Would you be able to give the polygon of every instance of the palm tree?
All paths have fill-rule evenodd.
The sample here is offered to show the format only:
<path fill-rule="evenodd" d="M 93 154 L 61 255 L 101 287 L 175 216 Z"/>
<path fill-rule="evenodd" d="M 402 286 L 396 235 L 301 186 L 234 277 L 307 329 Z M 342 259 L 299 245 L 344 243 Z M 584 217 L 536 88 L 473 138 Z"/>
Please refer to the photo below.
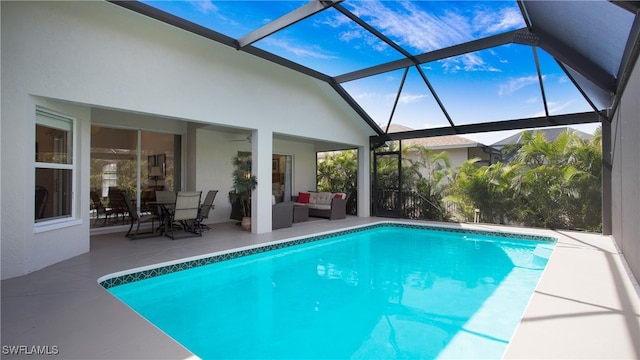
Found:
<path fill-rule="evenodd" d="M 443 198 L 445 193 L 452 178 L 451 174 L 449 155 L 445 152 L 436 152 L 423 145 L 412 145 L 406 150 L 411 153 L 416 154 L 415 159 L 410 161 L 410 173 L 414 175 L 414 179 L 408 185 L 410 190 L 416 191 L 430 203 L 432 208 L 427 217 L 432 220 L 444 220 L 449 217 L 443 204 Z"/>
<path fill-rule="evenodd" d="M 480 209 L 482 221 L 515 223 L 526 226 L 535 226 L 552 228 L 601 230 L 601 132 L 599 129 L 591 141 L 582 140 L 574 131 L 565 131 L 553 142 L 547 141 L 542 132 L 523 132 L 522 144 L 508 164 L 499 163 L 489 166 L 477 167 L 475 159 L 462 164 L 455 176 L 447 199 L 455 202 L 465 220 L 470 220 L 475 209 Z"/>
<path fill-rule="evenodd" d="M 570 229 L 587 228 L 595 229 L 601 226 L 600 211 L 601 207 L 600 178 L 601 149 L 599 144 L 601 135 L 595 137 L 591 143 L 581 139 L 574 131 L 563 131 L 554 142 L 547 142 L 542 132 L 532 133 L 523 132 L 523 145 L 518 151 L 514 160 L 521 166 L 520 174 L 514 180 L 513 186 L 517 191 L 521 206 L 517 209 L 518 219 L 528 225 Z"/>
<path fill-rule="evenodd" d="M 602 187 L 601 183 L 602 175 L 602 133 L 601 128 L 596 130 L 593 138 L 589 141 L 577 138 L 574 151 L 575 166 L 581 173 L 573 179 L 573 186 L 578 195 L 580 200 L 570 204 L 570 218 L 573 228 L 594 231 L 601 231 L 602 221 L 601 217 L 602 209 Z"/>
<path fill-rule="evenodd" d="M 504 223 L 511 219 L 510 212 L 514 197 L 514 192 L 511 186 L 513 179 L 517 172 L 518 166 L 500 163 L 479 167 L 475 164 L 481 159 L 470 159 L 462 164 L 455 175 L 454 180 L 449 190 L 449 195 L 444 199 L 455 203 L 460 216 L 469 221 L 474 217 L 476 208 L 480 211 L 481 221 L 493 223 Z"/>
<path fill-rule="evenodd" d="M 325 153 L 317 165 L 317 185 L 318 191 L 337 192 L 349 193 L 349 197 L 347 203 L 347 213 L 353 215 L 357 214 L 357 179 L 358 161 L 357 156 L 358 154 L 356 150 L 344 150 L 339 152 Z"/>

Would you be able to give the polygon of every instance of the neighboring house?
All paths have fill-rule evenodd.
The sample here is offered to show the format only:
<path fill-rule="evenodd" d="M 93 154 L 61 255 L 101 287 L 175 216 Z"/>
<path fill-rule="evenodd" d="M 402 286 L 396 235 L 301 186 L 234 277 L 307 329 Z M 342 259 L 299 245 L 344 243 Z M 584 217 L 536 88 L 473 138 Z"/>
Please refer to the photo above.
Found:
<path fill-rule="evenodd" d="M 579 130 L 566 127 L 559 127 L 557 128 L 550 128 L 540 129 L 524 130 L 494 143 L 490 146 L 501 154 L 501 161 L 505 162 L 510 160 L 520 147 L 522 143 L 523 133 L 527 132 L 532 133 L 542 133 L 548 142 L 554 142 L 561 133 L 565 131 L 570 131 L 575 133 L 576 135 L 585 140 L 591 140 L 594 136 Z"/>
<path fill-rule="evenodd" d="M 444 135 L 435 137 L 412 139 L 402 141 L 403 147 L 418 146 L 423 146 L 431 150 L 436 154 L 443 152 L 448 155 L 450 162 L 451 168 L 459 167 L 465 161 L 476 158 L 481 159 L 476 163 L 480 166 L 495 163 L 499 157 L 494 154 L 492 158 L 490 154 L 492 150 L 487 146 L 481 143 L 476 142 L 462 136 L 456 135 Z M 415 130 L 402 125 L 392 124 L 389 128 L 389 132 L 393 133 L 409 131 Z M 410 158 L 413 156 L 409 153 Z"/>
<path fill-rule="evenodd" d="M 510 145 L 521 144 L 522 142 L 523 133 L 527 132 L 532 133 L 543 133 L 546 140 L 550 142 L 555 141 L 560 134 L 565 131 L 569 131 L 573 132 L 581 138 L 585 140 L 591 140 L 593 137 L 593 135 L 583 132 L 579 130 L 566 127 L 561 127 L 557 128 L 552 128 L 538 129 L 524 130 L 517 133 L 494 143 L 491 146 L 497 149 L 501 149 L 505 146 Z"/>

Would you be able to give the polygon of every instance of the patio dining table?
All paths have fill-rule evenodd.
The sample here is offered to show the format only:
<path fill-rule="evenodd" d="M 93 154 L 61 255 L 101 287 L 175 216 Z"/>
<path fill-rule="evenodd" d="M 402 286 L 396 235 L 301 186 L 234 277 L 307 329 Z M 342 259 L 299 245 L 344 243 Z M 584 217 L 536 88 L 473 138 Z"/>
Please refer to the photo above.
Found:
<path fill-rule="evenodd" d="M 152 206 L 156 206 L 158 215 L 160 218 L 160 223 L 156 231 L 162 234 L 166 234 L 168 225 L 171 221 L 171 210 L 175 208 L 176 201 L 151 201 L 146 204 Z"/>

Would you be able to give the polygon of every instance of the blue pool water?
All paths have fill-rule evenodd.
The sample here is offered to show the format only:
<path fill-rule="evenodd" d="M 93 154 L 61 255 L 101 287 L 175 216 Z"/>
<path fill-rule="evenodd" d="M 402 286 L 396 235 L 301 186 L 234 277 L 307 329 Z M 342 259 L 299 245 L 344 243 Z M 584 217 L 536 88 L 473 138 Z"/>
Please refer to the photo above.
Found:
<path fill-rule="evenodd" d="M 254 358 L 265 359 L 358 359 L 500 358 L 517 326 L 554 246 L 552 241 L 510 238 L 500 236 L 388 226 L 381 226 L 253 255 L 246 256 L 110 287 L 110 292 L 202 359 Z"/>

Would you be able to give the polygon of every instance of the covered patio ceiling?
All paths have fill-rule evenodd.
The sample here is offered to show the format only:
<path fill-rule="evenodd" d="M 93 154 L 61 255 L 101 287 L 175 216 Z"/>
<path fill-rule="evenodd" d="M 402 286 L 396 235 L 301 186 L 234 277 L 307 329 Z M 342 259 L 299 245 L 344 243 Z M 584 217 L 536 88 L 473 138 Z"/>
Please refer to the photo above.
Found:
<path fill-rule="evenodd" d="M 640 3 L 633 1 L 397 1 L 313 0 L 304 1 L 115 1 L 121 6 L 326 82 L 347 102 L 378 135 L 385 135 L 382 129 L 393 123 L 406 126 L 417 131 L 389 134 L 394 138 L 411 138 L 599 122 L 609 118 L 617 106 L 618 95 L 624 86 L 640 50 Z"/>
<path fill-rule="evenodd" d="M 353 145 L 342 143 L 319 140 L 320 139 L 302 137 L 279 133 L 273 133 L 273 140 L 311 144 L 317 152 L 349 149 L 353 147 Z M 201 129 L 229 134 L 229 141 L 243 143 L 247 146 L 251 143 L 251 139 L 252 133 L 251 129 L 233 127 L 207 124 L 196 124 Z"/>

